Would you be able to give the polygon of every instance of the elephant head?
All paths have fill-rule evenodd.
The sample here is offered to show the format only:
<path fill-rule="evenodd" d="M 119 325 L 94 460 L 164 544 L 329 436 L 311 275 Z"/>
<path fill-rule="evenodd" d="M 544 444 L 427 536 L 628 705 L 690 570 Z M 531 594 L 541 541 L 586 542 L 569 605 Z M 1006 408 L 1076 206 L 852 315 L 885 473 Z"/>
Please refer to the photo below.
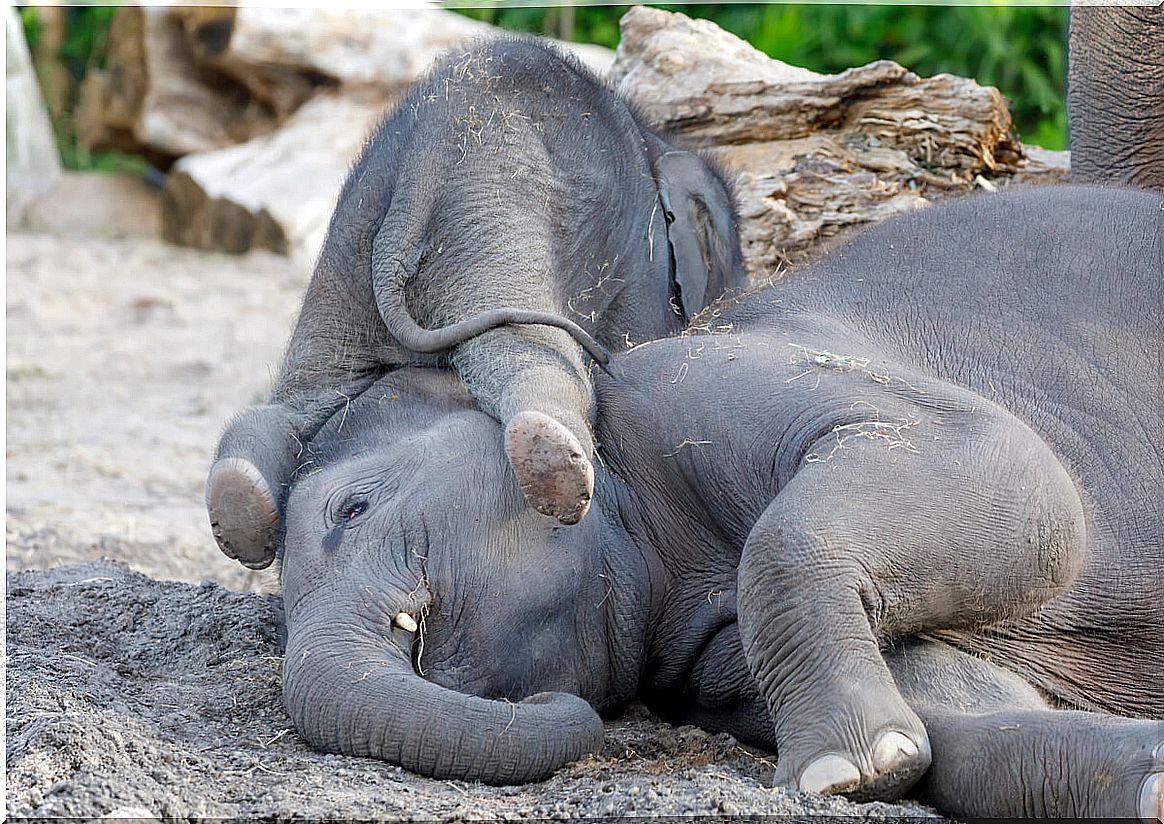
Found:
<path fill-rule="evenodd" d="M 281 568 L 288 636 L 284 669 L 284 700 L 298 730 L 316 748 L 391 761 L 423 775 L 498 783 L 531 782 L 600 747 L 603 729 L 598 712 L 618 709 L 635 691 L 644 641 L 646 621 L 645 573 L 625 550 L 626 535 L 596 515 L 570 530 L 526 507 L 505 456 L 500 423 L 479 411 L 459 380 L 448 372 L 407 368 L 388 375 L 357 400 L 344 420 L 328 423 L 311 446 L 310 461 L 293 483 L 288 500 Z"/>

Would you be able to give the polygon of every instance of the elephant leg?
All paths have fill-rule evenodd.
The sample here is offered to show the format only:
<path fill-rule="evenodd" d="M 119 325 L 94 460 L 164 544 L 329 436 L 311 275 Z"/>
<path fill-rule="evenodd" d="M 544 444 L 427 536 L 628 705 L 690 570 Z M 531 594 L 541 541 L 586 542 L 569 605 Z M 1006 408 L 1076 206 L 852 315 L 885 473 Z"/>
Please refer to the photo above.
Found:
<path fill-rule="evenodd" d="M 308 287 L 308 291 L 268 403 L 245 410 L 228 424 L 219 442 L 207 480 L 205 498 L 212 531 L 221 551 L 251 569 L 264 569 L 273 562 L 281 528 L 283 502 L 291 479 L 304 457 L 304 446 L 333 415 L 369 387 L 382 367 L 402 365 L 410 360 L 388 340 L 371 298 L 370 287 L 364 293 L 347 285 L 322 262 Z"/>
<path fill-rule="evenodd" d="M 890 448 L 893 440 L 860 437 L 831 452 L 827 443 L 809 455 L 756 523 L 746 542 L 739 569 L 738 612 L 745 657 L 772 714 L 780 760 L 776 781 L 806 790 L 885 798 L 899 796 L 926 771 L 931 749 L 923 722 L 900 694 L 879 650 L 881 640 L 931 629 L 976 627 L 1028 612 L 1066 588 L 1081 566 L 1085 539 L 1082 505 L 1068 474 L 1035 434 L 1009 416 L 993 425 L 985 416 L 966 432 L 949 420 L 938 438 L 912 450 Z"/>
<path fill-rule="evenodd" d="M 566 333 L 553 328 L 513 328 L 493 330 L 459 346 L 452 361 L 483 410 L 497 418 L 505 429 L 505 450 L 523 495 L 534 509 L 565 524 L 578 523 L 587 512 L 593 492 L 594 476 L 591 459 L 595 451 L 591 431 L 593 392 L 579 348 Z"/>
<path fill-rule="evenodd" d="M 887 662 L 901 691 L 926 725 L 932 751 L 932 764 L 917 788 L 920 797 L 946 814 L 962 817 L 1005 818 L 1028 817 L 1086 817 L 1164 819 L 1164 722 L 1050 708 L 1036 691 L 1016 675 L 940 642 L 909 640 L 886 652 Z"/>

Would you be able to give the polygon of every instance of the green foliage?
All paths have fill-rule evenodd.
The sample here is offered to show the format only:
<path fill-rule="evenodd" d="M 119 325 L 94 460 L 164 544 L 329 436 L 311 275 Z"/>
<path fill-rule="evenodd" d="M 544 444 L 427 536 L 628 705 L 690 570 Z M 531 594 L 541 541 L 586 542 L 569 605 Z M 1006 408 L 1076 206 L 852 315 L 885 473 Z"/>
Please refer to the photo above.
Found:
<path fill-rule="evenodd" d="M 662 8 L 712 20 L 774 58 L 819 72 L 832 73 L 880 59 L 891 59 L 925 77 L 944 72 L 974 78 L 983 84 L 995 86 L 1011 101 L 1016 130 L 1026 142 L 1058 149 L 1066 146 L 1065 77 L 1066 7 L 1014 6 L 931 6 L 747 4 L 661 4 Z M 461 11 L 469 16 L 510 29 L 562 36 L 556 10 L 526 6 L 500 8 L 495 6 Z M 629 6 L 574 8 L 573 40 L 617 46 L 617 21 Z"/>
<path fill-rule="evenodd" d="M 66 169 L 111 172 L 121 171 L 138 172 L 144 170 L 146 164 L 142 159 L 115 152 L 91 153 L 78 142 L 74 120 L 79 85 L 86 72 L 93 68 L 104 68 L 109 28 L 118 8 L 114 6 L 87 6 L 68 8 L 68 17 L 63 40 L 52 55 L 37 54 L 43 35 L 35 8 L 25 7 L 18 9 L 28 45 L 38 59 L 53 59 L 67 72 L 69 81 L 68 98 L 62 111 L 50 111 L 62 164 Z"/>

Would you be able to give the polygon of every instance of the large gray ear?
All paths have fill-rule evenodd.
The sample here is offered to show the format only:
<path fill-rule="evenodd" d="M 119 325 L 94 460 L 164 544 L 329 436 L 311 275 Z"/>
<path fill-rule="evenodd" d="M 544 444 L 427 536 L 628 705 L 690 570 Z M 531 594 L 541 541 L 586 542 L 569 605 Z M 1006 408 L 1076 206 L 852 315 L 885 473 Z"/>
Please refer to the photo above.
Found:
<path fill-rule="evenodd" d="M 744 276 L 740 261 L 736 220 L 730 196 L 724 184 L 703 159 L 688 151 L 669 150 L 655 159 L 654 168 L 661 204 L 666 213 L 667 235 L 672 254 L 674 286 L 679 293 L 684 315 L 688 321 L 729 287 L 744 285 Z"/>

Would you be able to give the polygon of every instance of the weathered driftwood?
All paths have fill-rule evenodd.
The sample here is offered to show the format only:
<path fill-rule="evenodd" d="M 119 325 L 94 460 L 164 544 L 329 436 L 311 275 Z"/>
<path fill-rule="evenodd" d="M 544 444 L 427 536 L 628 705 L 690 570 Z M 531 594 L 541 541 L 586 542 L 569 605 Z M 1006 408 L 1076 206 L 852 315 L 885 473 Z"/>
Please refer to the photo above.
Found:
<path fill-rule="evenodd" d="M 1010 131 L 1011 122 L 1004 98 L 994 89 L 949 74 L 923 80 L 891 61 L 879 61 L 834 75 L 821 75 L 775 61 L 710 22 L 639 6 L 625 15 L 612 80 L 655 124 L 717 157 L 735 178 L 746 264 L 754 277 L 773 275 L 786 263 L 802 259 L 812 245 L 847 228 L 925 205 L 930 198 L 999 185 L 1020 173 L 1026 179 L 1055 178 L 1063 172 L 1030 160 Z"/>
<path fill-rule="evenodd" d="M 1006 103 L 997 91 L 949 74 L 923 79 L 886 60 L 827 77 L 774 61 L 711 23 L 649 8 L 634 8 L 624 17 L 613 81 L 656 124 L 718 157 L 736 180 L 746 263 L 752 276 L 769 276 L 787 262 L 801 260 L 814 245 L 851 227 L 925 205 L 934 198 L 1022 179 L 1051 179 L 1064 170 L 1030 158 L 1011 133 Z M 489 28 L 437 10 L 333 13 L 322 9 L 277 11 L 244 7 L 237 9 L 192 9 L 176 12 L 190 52 L 236 78 L 264 106 L 284 117 L 303 94 L 315 95 L 277 131 L 239 146 L 182 160 L 171 175 L 164 203 L 163 231 L 170 240 L 211 249 L 242 251 L 259 245 L 314 260 L 343 175 L 374 119 L 375 104 L 349 98 L 355 90 L 399 91 L 449 42 Z"/>
<path fill-rule="evenodd" d="M 57 148 L 50 122 L 33 68 L 21 24 L 15 9 L 10 8 L 6 14 L 6 225 L 11 228 L 20 224 L 30 204 L 59 178 L 61 172 Z"/>
<path fill-rule="evenodd" d="M 78 139 L 92 151 L 112 149 L 142 155 L 164 169 L 173 159 L 194 152 L 208 151 L 232 145 L 273 129 L 278 123 L 272 111 L 249 96 L 243 88 L 225 76 L 199 65 L 192 56 L 181 24 L 163 7 L 124 7 L 114 17 L 110 33 L 106 71 L 90 71 L 82 85 L 77 117 Z"/>
<path fill-rule="evenodd" d="M 295 112 L 281 129 L 242 144 L 214 152 L 188 155 L 176 162 L 167 178 L 162 199 L 162 234 L 168 241 L 188 246 L 237 253 L 258 247 L 289 255 L 310 266 L 321 248 L 328 221 L 344 177 L 370 129 L 383 111 L 385 101 L 376 94 L 317 94 Z"/>

